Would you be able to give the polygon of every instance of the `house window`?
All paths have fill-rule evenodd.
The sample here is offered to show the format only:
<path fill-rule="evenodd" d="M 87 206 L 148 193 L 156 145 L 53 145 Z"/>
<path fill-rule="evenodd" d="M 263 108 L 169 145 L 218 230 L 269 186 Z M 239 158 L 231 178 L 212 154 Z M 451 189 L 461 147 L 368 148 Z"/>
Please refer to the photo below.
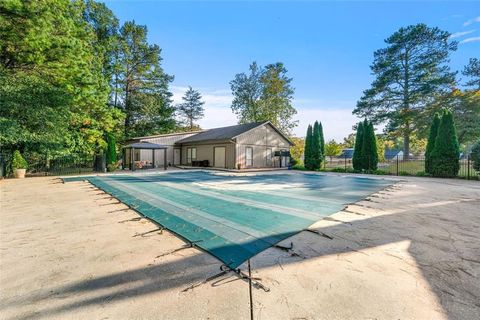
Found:
<path fill-rule="evenodd" d="M 251 147 L 246 147 L 246 166 L 253 166 L 253 148 Z"/>
<path fill-rule="evenodd" d="M 196 153 L 197 149 L 195 148 L 187 148 L 187 164 L 191 164 L 193 162 L 191 161 L 196 161 L 197 155 L 196 157 Z"/>
<path fill-rule="evenodd" d="M 267 148 L 266 151 L 266 157 L 267 165 L 271 165 L 272 159 L 272 150 L 271 148 Z"/>

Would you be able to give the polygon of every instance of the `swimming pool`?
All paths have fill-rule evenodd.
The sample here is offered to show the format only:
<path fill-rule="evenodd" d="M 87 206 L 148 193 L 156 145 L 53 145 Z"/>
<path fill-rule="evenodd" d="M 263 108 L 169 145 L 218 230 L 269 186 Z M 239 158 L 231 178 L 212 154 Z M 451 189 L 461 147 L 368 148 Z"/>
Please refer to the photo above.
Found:
<path fill-rule="evenodd" d="M 95 176 L 87 177 L 65 178 L 64 181 L 86 180 L 108 193 L 147 217 L 213 255 L 231 268 L 235 268 L 251 257 L 285 239 L 303 230 L 324 217 L 340 211 L 345 205 L 359 200 L 392 184 L 391 180 L 298 173 L 243 175 L 197 171 L 186 171 L 156 174 Z"/>

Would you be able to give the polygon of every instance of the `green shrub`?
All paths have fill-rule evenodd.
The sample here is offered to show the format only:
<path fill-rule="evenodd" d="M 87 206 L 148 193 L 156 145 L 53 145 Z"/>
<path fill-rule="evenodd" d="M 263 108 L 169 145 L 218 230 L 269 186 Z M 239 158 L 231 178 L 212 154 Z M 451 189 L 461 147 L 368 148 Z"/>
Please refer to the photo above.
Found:
<path fill-rule="evenodd" d="M 11 163 L 12 169 L 12 170 L 21 169 L 27 169 L 28 165 L 26 161 L 22 156 L 19 150 L 16 150 L 13 155 L 12 164 Z"/>
<path fill-rule="evenodd" d="M 459 145 L 452 113 L 447 110 L 445 110 L 442 117 L 435 142 L 435 146 L 430 156 L 431 158 L 431 174 L 438 177 L 453 177 L 457 176 L 460 168 L 459 157 Z"/>
<path fill-rule="evenodd" d="M 472 163 L 474 170 L 479 171 L 480 171 L 480 140 L 474 144 L 474 145 L 472 149 L 470 157 L 473 163 Z"/>
<path fill-rule="evenodd" d="M 430 174 L 424 171 L 420 171 L 416 173 L 415 176 L 422 177 L 427 177 L 431 176 Z"/>
<path fill-rule="evenodd" d="M 378 175 L 390 175 L 390 172 L 385 170 L 377 169 L 378 170 L 374 170 L 373 173 L 373 174 Z"/>
<path fill-rule="evenodd" d="M 401 176 L 410 176 L 411 174 L 409 172 L 405 171 L 400 171 L 398 175 Z"/>
<path fill-rule="evenodd" d="M 292 168 L 294 170 L 298 170 L 305 171 L 307 170 L 304 166 L 300 164 L 295 164 L 297 165 L 293 165 Z"/>
<path fill-rule="evenodd" d="M 112 164 L 107 164 L 107 171 L 109 172 L 113 172 L 117 170 L 118 166 L 116 163 L 110 163 Z"/>
<path fill-rule="evenodd" d="M 299 164 L 299 160 L 292 157 L 291 156 L 290 161 L 291 166 L 295 166 L 295 165 Z"/>
<path fill-rule="evenodd" d="M 339 172 L 344 173 L 346 172 L 345 168 L 339 167 L 338 167 L 331 169 L 330 172 Z"/>

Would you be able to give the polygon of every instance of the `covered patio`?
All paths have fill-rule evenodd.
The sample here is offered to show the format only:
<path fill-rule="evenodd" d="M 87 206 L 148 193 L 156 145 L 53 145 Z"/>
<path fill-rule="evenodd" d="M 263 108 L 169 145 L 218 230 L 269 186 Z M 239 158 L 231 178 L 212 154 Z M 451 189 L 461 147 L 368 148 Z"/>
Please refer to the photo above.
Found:
<path fill-rule="evenodd" d="M 123 169 L 129 169 L 132 171 L 139 169 L 150 169 L 157 168 L 155 158 L 155 150 L 163 150 L 163 164 L 164 170 L 167 170 L 167 146 L 162 145 L 148 142 L 136 142 L 127 145 L 123 147 Z M 140 152 L 144 150 L 151 150 L 151 161 L 141 161 Z"/>

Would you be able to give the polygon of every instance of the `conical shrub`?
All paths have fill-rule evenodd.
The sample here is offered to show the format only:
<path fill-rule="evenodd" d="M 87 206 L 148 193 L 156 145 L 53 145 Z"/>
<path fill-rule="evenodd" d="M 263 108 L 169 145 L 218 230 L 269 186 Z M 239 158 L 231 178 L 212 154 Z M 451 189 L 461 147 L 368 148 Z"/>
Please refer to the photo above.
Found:
<path fill-rule="evenodd" d="M 457 177 L 460 166 L 459 161 L 459 145 L 452 113 L 445 109 L 438 129 L 438 133 L 435 142 L 435 146 L 431 154 L 431 172 L 434 176 L 441 177 Z"/>
<path fill-rule="evenodd" d="M 438 114 L 439 113 L 435 113 L 430 129 L 429 135 L 426 148 L 425 157 L 425 172 L 431 174 L 432 172 L 432 164 L 431 155 L 433 150 L 435 146 L 435 141 L 438 133 L 438 129 L 440 122 L 440 118 Z"/>
<path fill-rule="evenodd" d="M 352 162 L 354 170 L 361 171 L 362 169 L 362 160 L 361 162 L 362 156 L 363 136 L 364 129 L 363 126 L 363 122 L 360 122 L 357 127 L 357 131 L 355 141 L 353 159 L 352 157 Z"/>

